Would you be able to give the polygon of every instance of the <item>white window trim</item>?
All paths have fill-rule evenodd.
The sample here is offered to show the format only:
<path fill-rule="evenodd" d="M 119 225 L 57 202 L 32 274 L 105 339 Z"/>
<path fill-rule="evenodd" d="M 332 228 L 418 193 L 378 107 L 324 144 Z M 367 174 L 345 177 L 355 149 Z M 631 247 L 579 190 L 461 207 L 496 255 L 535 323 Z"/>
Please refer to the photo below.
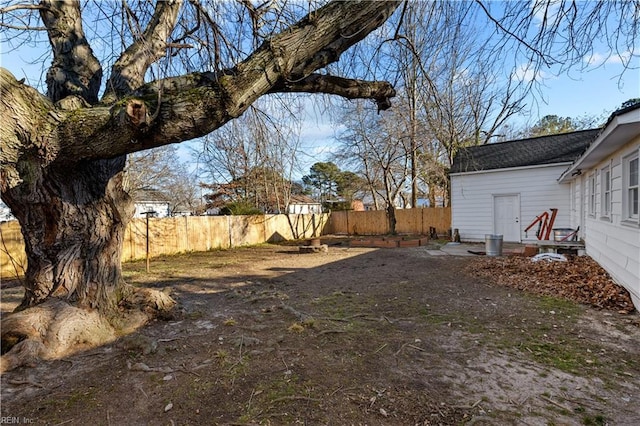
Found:
<path fill-rule="evenodd" d="M 575 214 L 576 208 L 576 192 L 577 180 L 571 180 L 570 185 L 570 195 L 571 193 L 570 200 L 570 210 L 571 214 Z"/>
<path fill-rule="evenodd" d="M 600 181 L 601 209 L 600 207 L 601 215 L 601 219 L 606 220 L 611 220 L 612 208 L 612 168 L 610 164 L 609 164 L 600 170 Z"/>
<path fill-rule="evenodd" d="M 639 151 L 635 150 L 634 152 L 622 158 L 622 221 L 624 224 L 637 226 L 640 223 L 638 214 L 633 215 L 629 213 L 630 209 L 629 191 L 632 189 L 629 185 L 630 162 L 634 160 L 640 160 Z M 636 185 L 634 188 L 638 190 L 640 186 Z"/>
<path fill-rule="evenodd" d="M 595 172 L 588 175 L 587 196 L 587 211 L 589 216 L 595 217 L 596 213 L 596 174 Z"/>

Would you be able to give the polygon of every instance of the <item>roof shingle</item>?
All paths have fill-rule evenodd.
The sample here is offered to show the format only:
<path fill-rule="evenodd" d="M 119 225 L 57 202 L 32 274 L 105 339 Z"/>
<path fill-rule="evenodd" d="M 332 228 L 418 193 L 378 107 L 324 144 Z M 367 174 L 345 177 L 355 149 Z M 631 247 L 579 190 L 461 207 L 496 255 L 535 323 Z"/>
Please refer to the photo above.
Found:
<path fill-rule="evenodd" d="M 597 136 L 602 129 L 591 129 L 561 134 L 544 136 L 470 147 L 461 149 L 455 157 L 450 173 L 456 173 L 530 166 L 571 162 L 578 158 Z"/>

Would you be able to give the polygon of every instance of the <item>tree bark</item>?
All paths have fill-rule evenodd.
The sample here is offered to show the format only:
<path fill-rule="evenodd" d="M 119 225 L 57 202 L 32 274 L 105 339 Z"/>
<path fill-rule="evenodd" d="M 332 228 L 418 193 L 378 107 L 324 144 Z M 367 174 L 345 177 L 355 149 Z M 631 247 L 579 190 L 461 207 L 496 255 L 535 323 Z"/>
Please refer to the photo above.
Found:
<path fill-rule="evenodd" d="M 97 160 L 78 163 L 71 167 L 54 165 L 44 169 L 25 164 L 31 171 L 30 180 L 14 187 L 3 193 L 3 198 L 20 223 L 25 242 L 28 264 L 25 283 L 25 295 L 19 309 L 39 304 L 51 297 L 61 298 L 82 307 L 98 308 L 105 311 L 114 309 L 116 303 L 115 294 L 122 281 L 120 259 L 125 228 L 134 211 L 131 199 L 122 189 L 122 172 L 125 162 L 124 156 L 109 160 Z"/>
<path fill-rule="evenodd" d="M 28 262 L 25 284 L 25 294 L 20 309 L 41 303 L 50 296 L 78 303 L 79 306 L 96 307 L 107 310 L 112 308 L 114 291 L 120 282 L 120 256 L 124 228 L 133 212 L 131 201 L 122 188 L 122 172 L 125 162 L 124 156 L 106 160 L 79 161 L 70 165 L 58 162 L 59 143 L 55 126 L 66 112 L 32 89 L 17 82 L 10 73 L 0 69 L 0 107 L 7 119 L 3 124 L 0 136 L 2 140 L 0 185 L 2 197 L 18 220 L 23 234 Z"/>
<path fill-rule="evenodd" d="M 79 160 L 72 158 L 60 161 L 60 124 L 79 116 L 90 117 L 77 126 L 101 115 L 76 96 L 70 96 L 55 104 L 31 88 L 20 83 L 4 69 L 0 69 L 0 109 L 5 120 L 0 128 L 0 186 L 2 198 L 19 221 L 24 239 L 28 265 L 24 281 L 25 293 L 17 313 L 2 319 L 2 358 L 0 362 L 0 372 L 30 363 L 34 360 L 59 357 L 92 344 L 107 343 L 121 331 L 124 323 L 130 330 L 171 308 L 174 303 L 169 297 L 159 292 L 133 290 L 122 281 L 121 254 L 125 228 L 134 211 L 132 200 L 123 188 L 124 155 L 106 159 Z"/>
<path fill-rule="evenodd" d="M 42 20 L 46 27 L 53 53 L 53 62 L 48 71 L 46 79 L 49 98 L 55 102 L 69 96 L 79 96 L 91 105 L 97 103 L 102 76 L 102 68 L 99 62 L 95 57 L 82 29 L 81 11 L 79 2 L 70 1 L 42 0 L 40 14 Z"/>
<path fill-rule="evenodd" d="M 396 214 L 396 209 L 394 205 L 390 203 L 388 203 L 386 209 L 390 234 L 394 235 L 397 233 L 396 230 L 397 221 Z"/>

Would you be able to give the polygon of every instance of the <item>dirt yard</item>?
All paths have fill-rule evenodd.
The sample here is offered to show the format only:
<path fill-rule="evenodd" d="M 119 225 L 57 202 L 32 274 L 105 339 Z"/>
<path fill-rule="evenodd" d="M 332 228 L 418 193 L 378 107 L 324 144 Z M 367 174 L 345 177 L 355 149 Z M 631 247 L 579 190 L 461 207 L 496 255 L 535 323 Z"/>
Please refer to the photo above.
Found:
<path fill-rule="evenodd" d="M 341 241 L 329 241 L 329 253 L 299 253 L 297 246 L 264 246 L 151 260 L 151 274 L 146 274 L 144 262 L 125 264 L 128 282 L 170 290 L 182 309 L 177 318 L 157 322 L 114 343 L 72 357 L 6 373 L 1 379 L 2 419 L 52 425 L 462 425 L 640 425 L 640 322 L 638 314 L 625 314 L 531 293 L 472 275 L 470 265 L 483 259 L 433 254 L 429 247 L 385 249 L 351 248 Z M 10 283 L 2 283 L 2 310 L 4 314 L 19 302 L 20 288 Z"/>

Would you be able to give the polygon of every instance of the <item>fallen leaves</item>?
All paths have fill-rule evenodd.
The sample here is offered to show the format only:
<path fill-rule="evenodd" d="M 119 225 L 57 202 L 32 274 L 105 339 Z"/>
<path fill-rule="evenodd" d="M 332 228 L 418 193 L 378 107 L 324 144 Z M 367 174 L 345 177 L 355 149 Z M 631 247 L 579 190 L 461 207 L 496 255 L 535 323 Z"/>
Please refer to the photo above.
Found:
<path fill-rule="evenodd" d="M 510 257 L 486 257 L 474 259 L 466 270 L 473 275 L 485 278 L 497 284 L 515 288 L 536 294 L 560 297 L 603 309 L 616 311 L 622 313 L 630 313 L 635 310 L 629 294 L 625 288 L 615 283 L 601 266 L 588 256 L 569 256 L 567 262 L 551 262 L 545 261 L 533 262 L 527 257 L 512 256 Z"/>

